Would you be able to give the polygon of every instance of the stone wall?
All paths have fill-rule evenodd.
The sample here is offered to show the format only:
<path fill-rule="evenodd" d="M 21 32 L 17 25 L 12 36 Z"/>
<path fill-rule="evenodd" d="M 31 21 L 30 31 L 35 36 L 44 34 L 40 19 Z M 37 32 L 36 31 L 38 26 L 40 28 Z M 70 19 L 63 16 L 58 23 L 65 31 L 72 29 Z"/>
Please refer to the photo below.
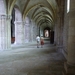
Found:
<path fill-rule="evenodd" d="M 67 11 L 67 1 L 65 0 L 65 4 L 64 15 L 64 21 L 63 34 L 63 48 L 62 52 L 64 55 L 67 60 L 67 49 L 68 37 L 68 30 L 69 18 Z"/>
<path fill-rule="evenodd" d="M 54 33 L 55 37 L 54 41 L 57 46 L 57 48 L 61 53 L 63 50 L 63 39 L 64 35 L 63 37 L 64 24 L 64 7 L 65 3 L 64 5 L 64 0 L 62 0 L 61 2 L 60 0 L 59 11 L 57 13 L 57 18 L 54 30 L 55 34 Z"/>

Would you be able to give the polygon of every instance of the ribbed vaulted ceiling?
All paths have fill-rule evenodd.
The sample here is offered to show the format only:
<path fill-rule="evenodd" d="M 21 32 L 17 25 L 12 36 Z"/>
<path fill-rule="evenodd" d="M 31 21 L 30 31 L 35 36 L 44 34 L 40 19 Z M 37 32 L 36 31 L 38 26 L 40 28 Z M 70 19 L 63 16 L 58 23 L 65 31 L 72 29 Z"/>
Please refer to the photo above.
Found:
<path fill-rule="evenodd" d="M 11 12 L 15 5 L 18 7 L 22 14 L 22 15 L 24 19 L 27 15 L 30 19 L 33 19 L 36 23 L 40 25 L 45 23 L 46 22 L 48 24 L 53 24 L 56 18 L 57 14 L 58 7 L 57 4 L 59 4 L 59 0 L 7 0 L 8 2 L 9 11 Z"/>

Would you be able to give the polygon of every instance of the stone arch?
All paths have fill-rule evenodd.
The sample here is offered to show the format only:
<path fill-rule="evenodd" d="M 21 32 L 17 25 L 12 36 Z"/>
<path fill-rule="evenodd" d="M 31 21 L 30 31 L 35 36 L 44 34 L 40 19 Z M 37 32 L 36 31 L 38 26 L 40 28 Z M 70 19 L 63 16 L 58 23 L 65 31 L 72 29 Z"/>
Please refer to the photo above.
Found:
<path fill-rule="evenodd" d="M 49 23 L 45 23 L 43 22 L 40 26 L 40 35 L 44 37 L 45 38 L 49 38 L 50 36 L 50 31 L 51 29 L 49 25 L 47 24 Z M 47 36 L 49 37 L 46 37 L 45 34 L 47 30 L 48 34 Z"/>
<path fill-rule="evenodd" d="M 15 17 L 15 9 L 13 8 L 11 16 L 12 16 L 11 23 L 11 43 L 13 44 L 15 41 L 15 23 L 14 25 Z"/>
<path fill-rule="evenodd" d="M 45 27 L 43 31 L 44 34 L 43 34 L 45 38 L 49 38 L 50 36 L 50 29 L 51 31 L 50 27 Z"/>
<path fill-rule="evenodd" d="M 24 33 L 23 28 L 25 27 L 23 27 L 22 14 L 19 9 L 19 8 L 15 6 L 14 8 L 15 12 L 15 23 L 14 21 L 15 25 L 15 44 L 22 44 L 23 42 L 23 37 L 24 39 L 23 35 L 23 31 Z"/>
<path fill-rule="evenodd" d="M 22 21 L 22 14 L 17 6 L 16 5 L 14 6 L 15 12 L 15 21 Z"/>
<path fill-rule="evenodd" d="M 15 23 L 14 23 L 16 19 L 15 17 L 15 13 L 16 11 L 14 10 L 18 9 L 19 10 L 18 6 L 16 5 L 14 5 L 13 9 L 12 7 L 11 16 L 12 16 L 11 23 L 11 44 L 15 43 Z"/>
<path fill-rule="evenodd" d="M 17 0 L 12 0 L 12 3 L 11 0 L 9 0 L 8 3 L 9 11 L 8 9 L 8 14 L 11 15 L 12 13 L 12 11 L 15 5 L 16 1 Z"/>

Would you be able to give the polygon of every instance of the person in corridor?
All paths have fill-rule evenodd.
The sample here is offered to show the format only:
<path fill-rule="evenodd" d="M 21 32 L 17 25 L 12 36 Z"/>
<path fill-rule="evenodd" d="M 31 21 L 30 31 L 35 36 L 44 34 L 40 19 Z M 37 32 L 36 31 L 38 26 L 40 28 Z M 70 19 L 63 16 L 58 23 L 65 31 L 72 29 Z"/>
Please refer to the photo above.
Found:
<path fill-rule="evenodd" d="M 42 36 L 40 39 L 41 49 L 43 47 L 44 43 L 44 38 Z"/>
<path fill-rule="evenodd" d="M 39 48 L 40 42 L 40 37 L 37 35 L 36 39 L 37 43 L 37 48 Z"/>

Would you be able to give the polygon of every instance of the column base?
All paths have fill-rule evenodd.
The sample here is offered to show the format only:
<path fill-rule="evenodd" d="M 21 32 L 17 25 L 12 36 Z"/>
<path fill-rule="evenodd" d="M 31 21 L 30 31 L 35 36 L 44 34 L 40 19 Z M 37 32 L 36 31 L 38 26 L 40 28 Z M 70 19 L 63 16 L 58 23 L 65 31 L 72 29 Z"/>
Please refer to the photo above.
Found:
<path fill-rule="evenodd" d="M 75 75 L 75 65 L 70 65 L 66 63 L 64 63 L 64 70 L 63 75 Z"/>

